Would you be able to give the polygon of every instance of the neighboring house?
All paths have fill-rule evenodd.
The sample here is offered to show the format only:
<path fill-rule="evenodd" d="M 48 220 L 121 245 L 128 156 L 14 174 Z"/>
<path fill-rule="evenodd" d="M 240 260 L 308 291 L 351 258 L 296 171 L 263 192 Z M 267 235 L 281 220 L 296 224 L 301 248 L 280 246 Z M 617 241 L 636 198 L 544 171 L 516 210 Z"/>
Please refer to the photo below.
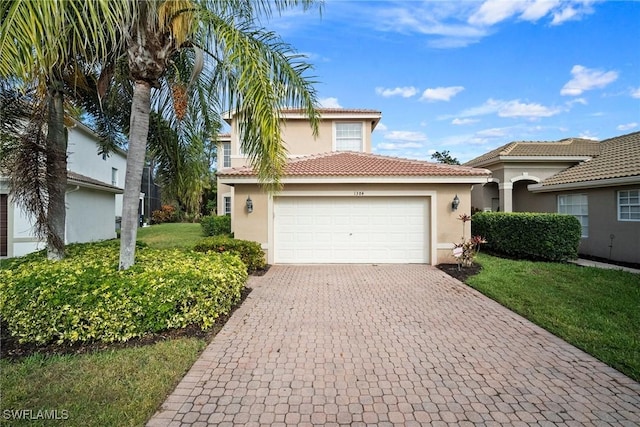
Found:
<path fill-rule="evenodd" d="M 285 110 L 282 115 L 283 140 L 288 150 L 289 161 L 281 181 L 283 189 L 271 195 L 261 187 L 253 170 L 245 166 L 246 160 L 239 148 L 240 144 L 235 121 L 230 117 L 231 134 L 219 137 L 218 213 L 231 215 L 234 237 L 261 242 L 269 263 L 429 263 L 452 262 L 451 250 L 454 242 L 459 242 L 464 234 L 468 239 L 470 232 L 469 223 L 464 231 L 458 216 L 471 210 L 470 191 L 473 184 L 485 183 L 489 175 L 487 170 L 461 166 L 454 166 L 371 154 L 371 135 L 382 115 L 376 110 L 354 109 L 320 109 L 319 137 L 314 138 L 308 120 L 300 110 Z M 459 203 L 457 210 L 451 205 L 456 195 Z"/>
<path fill-rule="evenodd" d="M 581 139 L 567 139 L 556 142 L 512 142 L 466 163 L 467 166 L 487 168 L 493 172 L 489 183 L 475 186 L 472 192 L 472 205 L 477 209 L 510 212 L 554 212 L 574 214 L 582 223 L 582 237 L 579 250 L 581 254 L 624 262 L 640 263 L 640 131 L 598 142 Z"/>
<path fill-rule="evenodd" d="M 68 169 L 66 199 L 67 210 L 65 243 L 85 242 L 116 238 L 116 217 L 121 217 L 122 207 L 122 188 L 124 184 L 126 164 L 126 154 L 119 150 L 103 156 L 98 154 L 99 144 L 96 136 L 89 128 L 77 122 L 74 127 L 69 129 L 68 138 Z M 0 177 L 0 257 L 10 257 L 21 256 L 45 248 L 45 242 L 39 240 L 34 234 L 33 220 L 21 209 L 17 206 L 9 196 L 8 178 Z"/>

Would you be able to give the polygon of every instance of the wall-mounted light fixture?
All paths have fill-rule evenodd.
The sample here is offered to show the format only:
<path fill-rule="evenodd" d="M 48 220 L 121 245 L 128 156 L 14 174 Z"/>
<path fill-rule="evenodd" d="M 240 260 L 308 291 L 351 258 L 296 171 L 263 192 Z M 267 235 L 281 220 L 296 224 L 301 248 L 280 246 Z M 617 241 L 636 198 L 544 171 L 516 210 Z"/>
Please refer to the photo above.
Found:
<path fill-rule="evenodd" d="M 456 194 L 452 202 L 451 207 L 453 211 L 456 211 L 460 203 L 460 199 L 458 198 L 457 194 Z"/>
<path fill-rule="evenodd" d="M 253 211 L 253 202 L 249 195 L 246 201 L 246 209 L 248 213 L 252 213 Z"/>

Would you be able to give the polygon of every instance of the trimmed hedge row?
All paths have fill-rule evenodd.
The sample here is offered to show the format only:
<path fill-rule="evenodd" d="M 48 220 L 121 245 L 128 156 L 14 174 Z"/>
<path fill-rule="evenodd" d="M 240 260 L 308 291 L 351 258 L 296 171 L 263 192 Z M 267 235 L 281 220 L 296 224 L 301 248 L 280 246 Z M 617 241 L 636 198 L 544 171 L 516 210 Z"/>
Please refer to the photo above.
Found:
<path fill-rule="evenodd" d="M 472 220 L 472 234 L 484 237 L 487 241 L 486 249 L 513 257 L 538 260 L 563 261 L 577 258 L 581 232 L 581 225 L 577 218 L 571 215 L 546 213 L 513 213 L 491 212 L 480 212 L 473 215 Z"/>
<path fill-rule="evenodd" d="M 209 215 L 201 218 L 201 226 L 202 226 L 204 235 L 206 236 L 231 235 L 231 217 L 227 215 L 220 216 L 216 215 Z"/>
<path fill-rule="evenodd" d="M 240 299 L 247 277 L 246 268 L 239 258 L 232 254 L 203 253 L 143 248 L 137 250 L 135 265 L 126 271 L 118 271 L 118 250 L 116 245 L 84 244 L 81 253 L 70 254 L 66 259 L 56 262 L 34 258 L 0 271 L 0 314 L 8 326 L 8 331 L 22 343 L 31 342 L 37 344 L 91 341 L 113 342 L 121 341 L 172 328 L 179 328 L 195 324 L 205 329 L 211 326 L 220 315 L 227 314 Z"/>
<path fill-rule="evenodd" d="M 245 264 L 247 268 L 249 275 L 257 270 L 265 268 L 266 264 L 264 251 L 262 249 L 260 244 L 256 242 L 237 239 L 225 236 L 216 236 L 203 239 L 195 245 L 194 250 L 200 252 L 216 252 L 220 253 L 229 252 L 238 255 Z"/>

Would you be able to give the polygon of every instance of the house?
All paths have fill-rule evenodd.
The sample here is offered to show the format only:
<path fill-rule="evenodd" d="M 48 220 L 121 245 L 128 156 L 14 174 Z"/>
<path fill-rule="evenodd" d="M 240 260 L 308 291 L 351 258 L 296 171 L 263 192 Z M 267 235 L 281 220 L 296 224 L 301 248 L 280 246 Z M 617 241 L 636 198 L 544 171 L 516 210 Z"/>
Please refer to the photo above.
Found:
<path fill-rule="evenodd" d="M 65 243 L 85 242 L 116 238 L 116 217 L 121 217 L 122 207 L 122 196 L 126 166 L 126 153 L 118 150 L 107 155 L 98 155 L 99 144 L 96 136 L 87 126 L 75 121 L 75 126 L 69 129 L 68 138 L 68 166 L 66 200 L 67 209 Z M 15 204 L 9 195 L 8 178 L 0 177 L 0 257 L 11 257 L 20 256 L 45 248 L 45 243 L 34 236 L 33 220 Z"/>
<path fill-rule="evenodd" d="M 488 183 L 474 186 L 472 193 L 472 205 L 479 210 L 512 212 L 557 212 L 575 215 L 582 223 L 582 236 L 579 252 L 584 255 L 624 262 L 640 264 L 640 131 L 612 138 L 599 142 L 574 138 L 551 142 L 511 142 L 464 164 L 468 166 L 490 169 L 492 175 Z"/>
<path fill-rule="evenodd" d="M 471 213 L 471 185 L 485 183 L 489 175 L 487 170 L 462 166 L 454 166 L 372 154 L 371 135 L 381 118 L 381 112 L 367 109 L 320 109 L 319 137 L 314 138 L 308 120 L 301 111 L 291 109 L 282 112 L 282 134 L 289 156 L 279 193 L 268 193 L 260 186 L 256 175 L 240 151 L 237 123 L 230 117 L 231 133 L 220 137 L 221 168 L 218 173 L 218 215 L 231 214 L 233 231 L 236 238 L 261 242 L 269 263 L 428 263 L 453 262 L 451 251 L 454 242 L 459 242 L 464 233 L 469 238 L 470 228 L 457 218 L 461 213 Z"/>

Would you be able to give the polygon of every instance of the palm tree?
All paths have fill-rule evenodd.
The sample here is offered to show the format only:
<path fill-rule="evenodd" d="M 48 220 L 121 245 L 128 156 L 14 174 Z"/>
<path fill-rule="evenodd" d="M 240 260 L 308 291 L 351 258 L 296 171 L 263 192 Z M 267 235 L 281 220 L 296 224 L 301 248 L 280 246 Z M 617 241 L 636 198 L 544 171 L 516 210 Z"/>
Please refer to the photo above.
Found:
<path fill-rule="evenodd" d="M 66 210 L 65 195 L 67 177 L 66 148 L 66 132 L 64 126 L 64 113 L 65 81 L 71 81 L 82 67 L 92 67 L 109 54 L 109 49 L 117 44 L 119 39 L 117 23 L 129 20 L 130 9 L 122 7 L 116 8 L 110 0 L 62 1 L 40 2 L 21 0 L 0 1 L 0 77 L 15 89 L 19 88 L 25 94 L 32 108 L 25 126 L 14 132 L 13 137 L 20 140 L 14 147 L 11 158 L 21 163 L 12 167 L 11 179 L 12 193 L 17 203 L 36 218 L 36 233 L 47 240 L 48 258 L 53 259 L 62 259 L 64 254 Z"/>
<path fill-rule="evenodd" d="M 304 109 L 310 118 L 316 132 L 318 116 L 315 110 L 316 100 L 312 84 L 303 76 L 310 66 L 276 35 L 258 27 L 257 19 L 299 4 L 307 9 L 315 3 L 311 0 L 148 0 L 136 2 L 138 9 L 130 22 L 124 22 L 127 33 L 127 53 L 130 76 L 134 84 L 129 130 L 129 140 L 124 195 L 119 269 L 128 269 L 134 262 L 138 217 L 139 192 L 148 136 L 152 89 L 168 88 L 166 77 L 174 61 L 184 49 L 194 51 L 196 60 L 191 82 L 198 76 L 202 67 L 209 86 L 217 91 L 218 101 L 235 113 L 239 121 L 243 149 L 262 181 L 276 187 L 285 164 L 286 153 L 281 140 L 279 110 L 284 107 L 296 107 Z M 188 93 L 188 87 L 174 92 L 178 101 Z M 209 60 L 200 66 L 199 55 L 203 51 Z"/>

